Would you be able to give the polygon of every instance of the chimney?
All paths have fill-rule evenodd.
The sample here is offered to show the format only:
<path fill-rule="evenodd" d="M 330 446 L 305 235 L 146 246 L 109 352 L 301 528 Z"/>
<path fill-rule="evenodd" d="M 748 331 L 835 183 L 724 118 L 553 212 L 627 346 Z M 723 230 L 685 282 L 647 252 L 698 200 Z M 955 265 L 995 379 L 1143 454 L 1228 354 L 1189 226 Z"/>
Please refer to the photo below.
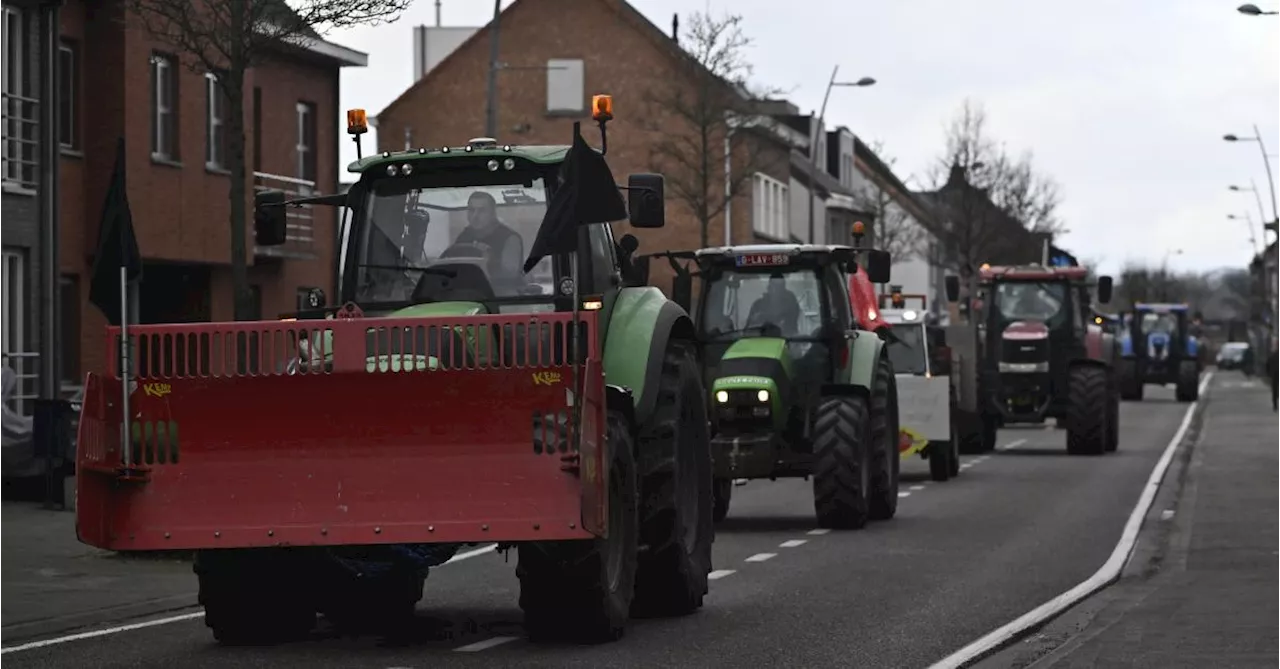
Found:
<path fill-rule="evenodd" d="M 678 44 L 679 40 L 679 24 L 678 13 L 673 13 L 672 26 L 672 31 L 671 36 L 673 40 Z"/>
<path fill-rule="evenodd" d="M 950 169 L 949 176 L 946 185 L 949 186 L 957 186 L 965 183 L 966 181 L 965 168 L 957 164 L 953 164 Z"/>

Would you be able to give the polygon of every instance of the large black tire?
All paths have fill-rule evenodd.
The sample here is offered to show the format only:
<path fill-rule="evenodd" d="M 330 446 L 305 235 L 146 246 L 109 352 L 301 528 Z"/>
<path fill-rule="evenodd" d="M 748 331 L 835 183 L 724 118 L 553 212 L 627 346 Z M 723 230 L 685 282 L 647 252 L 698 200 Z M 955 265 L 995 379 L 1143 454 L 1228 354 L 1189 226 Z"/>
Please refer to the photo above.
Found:
<path fill-rule="evenodd" d="M 813 435 L 813 484 L 818 527 L 830 529 L 861 529 L 866 525 L 870 514 L 870 460 L 868 450 L 871 444 L 870 418 L 866 400 L 860 397 L 837 396 L 823 399 L 816 411 Z"/>
<path fill-rule="evenodd" d="M 607 445 L 610 457 L 608 499 L 608 537 L 591 540 L 519 545 L 517 572 L 521 587 L 520 605 L 524 613 L 524 625 L 531 641 L 574 640 L 592 642 L 614 641 L 623 636 L 636 588 L 637 559 L 639 547 L 638 483 L 634 447 L 629 423 L 621 413 L 610 411 L 607 420 Z"/>
<path fill-rule="evenodd" d="M 1195 361 L 1182 361 L 1179 366 L 1179 375 L 1175 392 L 1176 400 L 1180 402 L 1193 402 L 1198 400 L 1199 384 L 1199 371 Z"/>
<path fill-rule="evenodd" d="M 950 441 L 948 469 L 951 478 L 957 478 L 961 470 L 960 449 L 961 440 L 960 436 L 953 428 Z"/>
<path fill-rule="evenodd" d="M 1120 396 L 1122 400 L 1131 401 L 1141 401 L 1144 396 L 1144 385 L 1138 377 L 1136 361 L 1122 359 L 1119 363 L 1119 374 Z"/>
<path fill-rule="evenodd" d="M 981 436 L 978 453 L 983 454 L 988 453 L 994 450 L 996 446 L 998 438 L 999 419 L 993 415 L 987 414 L 983 414 Z"/>
<path fill-rule="evenodd" d="M 413 619 L 416 604 L 422 597 L 425 577 L 406 569 L 397 570 L 366 581 L 346 572 L 328 574 L 320 589 L 323 594 L 318 607 L 326 620 L 342 633 L 351 634 L 400 631 Z M 339 571 L 336 567 L 331 572 Z"/>
<path fill-rule="evenodd" d="M 950 442 L 938 441 L 931 441 L 928 446 L 928 460 L 931 480 L 938 482 L 945 482 L 951 478 L 951 463 Z"/>
<path fill-rule="evenodd" d="M 259 645 L 298 640 L 307 636 L 315 627 L 316 613 L 311 602 L 305 596 L 307 589 L 300 570 L 294 569 L 287 552 L 270 549 L 244 550 L 197 551 L 192 567 L 198 578 L 198 602 L 204 607 L 206 624 L 217 641 L 226 645 Z"/>
<path fill-rule="evenodd" d="M 1104 450 L 1107 452 L 1114 452 L 1118 450 L 1119 440 L 1119 426 L 1120 400 L 1119 389 L 1115 387 L 1113 382 L 1113 386 L 1108 394 L 1107 411 L 1107 439 Z"/>
<path fill-rule="evenodd" d="M 1109 398 L 1106 369 L 1096 365 L 1076 365 L 1069 370 L 1068 389 L 1069 407 L 1067 413 L 1067 453 L 1073 455 L 1100 455 L 1104 453 L 1107 439 L 1108 408 Z"/>
<path fill-rule="evenodd" d="M 714 496 L 713 517 L 714 522 L 719 523 L 725 519 L 729 510 L 732 497 L 733 483 L 733 479 L 715 479 L 713 492 Z"/>
<path fill-rule="evenodd" d="M 871 446 L 869 453 L 871 472 L 870 520 L 887 520 L 893 518 L 896 513 L 899 496 L 899 476 L 901 459 L 898 454 L 899 429 L 898 404 L 896 378 L 887 354 L 881 357 L 873 380 L 870 417 L 871 425 Z"/>
<path fill-rule="evenodd" d="M 645 547 L 637 571 L 637 592 L 631 614 L 644 617 L 685 615 L 700 608 L 708 589 L 714 526 L 713 478 L 706 391 L 691 347 L 685 342 L 673 341 L 665 353 L 655 412 L 641 432 L 640 447 L 641 461 L 646 468 L 642 479 L 641 542 Z"/>

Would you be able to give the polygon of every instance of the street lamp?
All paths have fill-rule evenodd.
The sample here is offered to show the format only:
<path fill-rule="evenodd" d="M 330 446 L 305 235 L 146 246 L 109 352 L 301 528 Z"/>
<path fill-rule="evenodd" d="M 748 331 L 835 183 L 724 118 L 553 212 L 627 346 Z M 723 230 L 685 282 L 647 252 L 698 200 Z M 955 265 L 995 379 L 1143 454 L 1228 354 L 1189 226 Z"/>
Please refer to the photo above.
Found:
<path fill-rule="evenodd" d="M 1251 137 L 1241 137 L 1234 134 L 1228 134 L 1224 135 L 1223 139 L 1228 142 L 1251 141 L 1257 142 L 1264 161 L 1264 167 L 1266 171 L 1267 181 L 1270 191 L 1273 216 L 1271 220 L 1276 221 L 1280 220 L 1280 214 L 1277 214 L 1277 209 L 1276 194 L 1273 175 L 1271 170 L 1270 161 L 1264 144 L 1261 138 L 1261 134 L 1256 124 L 1253 127 L 1255 135 Z M 1265 223 L 1265 213 L 1263 219 Z"/>
<path fill-rule="evenodd" d="M 810 165 L 808 203 L 808 243 L 814 243 L 815 237 L 815 229 L 813 204 L 816 188 L 817 155 L 819 135 L 822 131 L 825 116 L 825 112 L 831 92 L 834 87 L 868 87 L 877 83 L 875 79 L 870 77 L 864 77 L 852 82 L 837 82 L 838 64 L 833 69 L 816 122 L 811 130 L 809 151 Z"/>
<path fill-rule="evenodd" d="M 1260 252 L 1260 249 L 1257 238 L 1253 232 L 1251 216 L 1245 211 L 1243 216 L 1239 216 L 1232 214 L 1228 214 L 1227 218 L 1231 220 L 1236 220 L 1243 221 L 1246 226 L 1251 244 L 1255 254 Z"/>
<path fill-rule="evenodd" d="M 1240 5 L 1236 10 L 1241 13 L 1252 16 L 1267 15 L 1276 15 L 1280 12 L 1274 11 L 1265 11 L 1251 3 Z"/>
<path fill-rule="evenodd" d="M 1261 198 L 1255 182 L 1251 179 L 1251 187 L 1244 187 L 1233 185 L 1229 186 L 1229 190 L 1240 193 L 1251 192 L 1255 195 L 1255 199 L 1259 210 L 1260 220 L 1264 225 L 1267 219 Z"/>

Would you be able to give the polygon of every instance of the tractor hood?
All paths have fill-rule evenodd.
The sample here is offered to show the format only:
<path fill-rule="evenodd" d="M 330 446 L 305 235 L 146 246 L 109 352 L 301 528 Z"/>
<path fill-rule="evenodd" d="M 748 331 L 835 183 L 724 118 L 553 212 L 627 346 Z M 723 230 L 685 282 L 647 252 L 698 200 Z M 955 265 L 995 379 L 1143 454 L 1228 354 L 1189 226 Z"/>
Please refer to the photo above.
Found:
<path fill-rule="evenodd" d="M 483 304 L 469 301 L 450 301 L 419 304 L 402 308 L 387 314 L 386 318 L 420 318 L 485 315 L 487 312 Z M 369 372 L 379 368 L 399 371 L 436 369 L 439 363 L 434 355 L 413 355 L 397 353 L 390 355 L 368 356 L 367 361 Z M 301 348 L 301 364 L 311 366 L 321 366 L 332 363 L 333 334 L 329 331 L 317 331 L 312 333 L 311 342 Z M 314 359 L 310 355 L 313 348 L 324 351 L 323 355 Z M 466 341 L 472 341 L 473 334 L 469 327 L 463 335 Z"/>
<path fill-rule="evenodd" d="M 1036 341 L 1048 339 L 1050 332 L 1043 322 L 1036 321 L 1017 321 L 1008 325 L 1004 330 L 1002 334 L 1002 339 L 1010 341 Z"/>
<path fill-rule="evenodd" d="M 477 302 L 463 301 L 446 301 L 420 304 L 402 308 L 387 315 L 387 317 L 398 318 L 424 318 L 446 316 L 468 316 L 485 314 L 486 310 L 483 304 Z"/>
<path fill-rule="evenodd" d="M 1162 332 L 1154 332 L 1149 334 L 1147 339 L 1148 347 L 1148 354 L 1151 359 L 1162 360 L 1167 358 L 1169 354 L 1170 342 L 1170 338 L 1169 334 Z"/>
<path fill-rule="evenodd" d="M 768 390 L 773 398 L 787 393 L 791 375 L 791 362 L 785 338 L 742 338 L 729 346 L 719 361 L 709 369 L 708 387 L 714 394 L 722 390 Z"/>

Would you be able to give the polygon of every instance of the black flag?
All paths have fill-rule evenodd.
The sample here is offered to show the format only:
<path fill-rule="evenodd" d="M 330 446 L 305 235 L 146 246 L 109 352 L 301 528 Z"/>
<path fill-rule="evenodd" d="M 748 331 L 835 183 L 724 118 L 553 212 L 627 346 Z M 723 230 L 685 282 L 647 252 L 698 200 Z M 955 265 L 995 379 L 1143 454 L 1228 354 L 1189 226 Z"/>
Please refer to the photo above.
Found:
<path fill-rule="evenodd" d="M 613 222 L 627 217 L 626 205 L 618 189 L 611 171 L 603 155 L 591 148 L 580 134 L 580 123 L 573 123 L 574 138 L 561 170 L 561 184 L 548 205 L 547 211 L 523 269 L 528 273 L 543 257 L 555 254 L 574 253 L 577 248 L 577 229 L 579 225 Z"/>
<path fill-rule="evenodd" d="M 142 264 L 127 196 L 125 173 L 126 167 L 125 140 L 121 136 L 118 140 L 115 165 L 104 204 L 91 278 L 89 300 L 102 311 L 111 325 L 120 325 L 124 316 L 121 311 L 120 267 L 126 268 L 128 280 L 133 281 L 141 278 Z"/>

